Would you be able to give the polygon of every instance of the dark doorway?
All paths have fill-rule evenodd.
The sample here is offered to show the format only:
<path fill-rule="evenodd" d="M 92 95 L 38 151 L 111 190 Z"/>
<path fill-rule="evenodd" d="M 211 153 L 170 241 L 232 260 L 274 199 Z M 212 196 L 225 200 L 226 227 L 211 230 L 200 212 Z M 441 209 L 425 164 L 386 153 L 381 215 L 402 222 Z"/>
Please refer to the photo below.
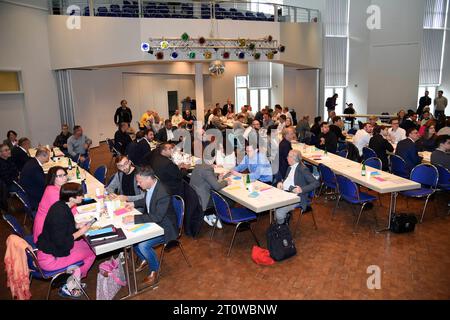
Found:
<path fill-rule="evenodd" d="M 178 92 L 176 91 L 168 91 L 167 93 L 168 97 L 169 115 L 170 116 L 172 116 L 178 108 Z"/>

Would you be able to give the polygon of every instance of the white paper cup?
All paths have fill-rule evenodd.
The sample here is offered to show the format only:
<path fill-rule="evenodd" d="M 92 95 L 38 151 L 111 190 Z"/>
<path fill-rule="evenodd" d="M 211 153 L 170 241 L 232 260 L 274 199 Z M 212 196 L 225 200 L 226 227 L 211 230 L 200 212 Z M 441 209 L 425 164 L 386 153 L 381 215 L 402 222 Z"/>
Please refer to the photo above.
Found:
<path fill-rule="evenodd" d="M 114 213 L 114 202 L 112 201 L 106 201 L 105 204 L 106 202 L 107 211 L 109 216 L 112 216 Z"/>

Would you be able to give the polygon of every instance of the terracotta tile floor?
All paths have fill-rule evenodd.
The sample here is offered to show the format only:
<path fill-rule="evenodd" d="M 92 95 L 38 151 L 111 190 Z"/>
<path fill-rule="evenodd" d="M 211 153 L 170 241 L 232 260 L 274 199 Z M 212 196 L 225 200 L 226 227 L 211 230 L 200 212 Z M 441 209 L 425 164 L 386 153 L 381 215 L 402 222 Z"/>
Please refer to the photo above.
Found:
<path fill-rule="evenodd" d="M 431 202 L 423 224 L 417 226 L 414 233 L 398 235 L 390 233 L 376 234 L 372 212 L 363 215 L 357 235 L 352 234 L 353 215 L 348 204 L 342 204 L 333 221 L 331 214 L 334 202 L 326 202 L 320 197 L 313 206 L 319 229 L 315 230 L 310 216 L 305 216 L 296 239 L 298 254 L 289 260 L 267 267 L 257 265 L 251 261 L 252 236 L 248 232 L 239 233 L 230 258 L 225 257 L 233 229 L 230 225 L 216 232 L 214 240 L 209 240 L 210 227 L 204 224 L 198 239 L 183 237 L 183 244 L 193 268 L 186 265 L 179 251 L 174 250 L 166 254 L 160 284 L 156 289 L 142 293 L 134 299 L 305 299 L 450 299 L 450 218 L 447 214 L 448 195 L 441 194 Z M 367 285 L 367 268 L 372 265 L 380 266 L 381 274 L 381 290 L 368 290 Z M 101 257 L 92 268 L 86 280 L 90 297 L 95 298 L 96 276 L 99 262 L 108 257 Z M 93 152 L 93 169 L 102 163 L 109 164 L 110 157 L 104 145 Z M 376 203 L 375 208 L 380 226 L 386 224 L 389 199 L 385 194 L 382 198 L 383 208 Z M 44 299 L 48 283 L 34 279 L 31 289 L 34 299 Z M 265 244 L 265 234 L 270 218 L 266 215 L 261 217 L 255 226 L 256 233 L 262 244 Z M 0 276 L 0 299 L 11 299 L 2 265 Z M 10 232 L 3 220 L 0 224 L 0 255 L 4 256 L 6 238 Z M 420 213 L 423 202 L 409 200 L 409 211 Z M 398 210 L 404 212 L 408 203 L 400 198 Z M 51 299 L 60 299 L 54 290 Z M 22 217 L 22 212 L 12 212 L 18 217 Z M 296 214 L 291 225 L 295 225 L 298 215 Z M 141 280 L 145 275 L 145 271 L 138 275 Z"/>

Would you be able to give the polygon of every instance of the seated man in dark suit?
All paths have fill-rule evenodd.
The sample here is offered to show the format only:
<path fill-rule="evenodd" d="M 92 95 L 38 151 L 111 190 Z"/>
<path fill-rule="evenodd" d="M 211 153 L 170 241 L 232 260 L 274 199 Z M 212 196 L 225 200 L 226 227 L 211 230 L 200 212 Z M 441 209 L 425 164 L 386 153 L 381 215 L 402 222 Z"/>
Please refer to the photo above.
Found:
<path fill-rule="evenodd" d="M 18 182 L 19 172 L 16 166 L 11 159 L 11 152 L 7 144 L 0 144 L 0 180 L 4 182 L 9 192 L 14 192 L 18 188 L 14 182 L 14 181 Z"/>
<path fill-rule="evenodd" d="M 127 203 L 126 208 L 143 207 L 143 215 L 129 216 L 122 218 L 125 224 L 135 223 L 134 224 L 150 223 L 155 223 L 164 229 L 164 235 L 139 243 L 134 247 L 137 254 L 142 260 L 147 262 L 151 273 L 144 279 L 143 284 L 148 285 L 153 285 L 157 278 L 157 272 L 159 269 L 158 257 L 153 248 L 155 246 L 175 240 L 178 236 L 177 225 L 177 217 L 172 205 L 171 197 L 164 186 L 162 182 L 158 180 L 153 169 L 147 166 L 137 169 L 136 176 L 137 183 L 141 189 L 145 190 L 145 197 L 132 203 Z"/>
<path fill-rule="evenodd" d="M 299 196 L 299 203 L 276 209 L 275 216 L 278 224 L 282 224 L 286 222 L 286 218 L 289 212 L 300 206 L 303 211 L 306 210 L 310 203 L 309 198 L 309 193 L 319 187 L 320 185 L 319 181 L 315 179 L 310 171 L 301 161 L 301 153 L 296 150 L 290 150 L 288 157 L 288 162 L 290 166 L 287 171 L 283 181 L 278 183 L 277 187 L 282 190 L 295 193 Z"/>
<path fill-rule="evenodd" d="M 174 135 L 173 131 L 176 130 L 172 127 L 172 123 L 171 120 L 167 119 L 164 122 L 164 127 L 159 130 L 156 136 L 156 139 L 161 142 L 168 142 L 175 141 Z"/>
<path fill-rule="evenodd" d="M 276 175 L 277 179 L 276 181 L 281 181 L 285 176 L 289 166 L 288 161 L 288 153 L 292 150 L 292 146 L 291 141 L 295 139 L 295 128 L 291 127 L 289 128 L 285 128 L 282 132 L 283 138 L 279 145 L 278 156 L 278 174 Z"/>
<path fill-rule="evenodd" d="M 19 184 L 23 187 L 29 198 L 32 209 L 37 209 L 39 203 L 41 199 L 45 189 L 45 175 L 42 166 L 49 161 L 50 153 L 48 149 L 44 148 L 38 148 L 36 154 L 35 158 L 31 158 L 25 165 L 21 173 Z"/>
<path fill-rule="evenodd" d="M 419 135 L 417 129 L 411 128 L 406 131 L 407 138 L 399 142 L 397 145 L 395 154 L 399 156 L 405 160 L 407 172 L 411 172 L 413 168 L 421 162 L 421 158 L 419 157 L 415 142 L 419 139 Z"/>
<path fill-rule="evenodd" d="M 18 145 L 17 145 L 11 150 L 12 152 L 12 160 L 16 166 L 19 171 L 21 171 L 25 164 L 30 159 L 29 150 L 31 146 L 31 141 L 27 138 L 23 138 L 19 139 Z"/>
<path fill-rule="evenodd" d="M 320 127 L 321 131 L 317 141 L 316 146 L 318 148 L 326 151 L 335 154 L 337 150 L 337 144 L 338 140 L 336 136 L 333 132 L 330 131 L 329 125 L 327 122 L 323 122 Z"/>
<path fill-rule="evenodd" d="M 145 157 L 144 163 L 145 165 L 149 164 L 153 169 L 158 178 L 163 182 L 166 187 L 169 194 L 174 195 L 178 195 L 183 196 L 183 189 L 182 187 L 183 177 L 187 175 L 187 169 L 191 166 L 184 164 L 180 165 L 180 169 L 171 159 L 173 152 L 174 148 L 174 144 L 166 142 L 167 143 L 163 143 Z"/>
<path fill-rule="evenodd" d="M 129 125 L 129 124 L 125 122 L 121 122 L 119 128 L 115 133 L 114 137 L 115 147 L 121 154 L 125 154 L 127 146 L 132 142 L 132 140 L 128 133 Z"/>
<path fill-rule="evenodd" d="M 144 132 L 145 131 L 141 130 L 136 133 L 136 137 L 135 141 L 134 141 L 127 146 L 125 153 L 129 160 L 135 165 L 139 165 L 138 162 L 142 161 L 139 156 L 139 143 L 144 137 Z"/>
<path fill-rule="evenodd" d="M 449 170 L 450 170 L 450 136 L 448 135 L 442 135 L 437 138 L 437 149 L 431 153 L 431 164 L 436 165 L 440 165 Z"/>

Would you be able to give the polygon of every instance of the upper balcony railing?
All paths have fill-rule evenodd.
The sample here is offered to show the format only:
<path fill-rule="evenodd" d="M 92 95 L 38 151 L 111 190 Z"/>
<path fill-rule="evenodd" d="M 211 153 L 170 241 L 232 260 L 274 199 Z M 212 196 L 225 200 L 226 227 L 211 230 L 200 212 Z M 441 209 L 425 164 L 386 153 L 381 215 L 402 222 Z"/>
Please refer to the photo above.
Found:
<path fill-rule="evenodd" d="M 136 18 L 173 18 L 196 19 L 228 19 L 235 20 L 283 22 L 320 22 L 320 11 L 312 9 L 269 3 L 238 1 L 198 1 L 194 0 L 188 1 L 151 1 L 143 0 L 135 1 L 107 0 L 49 0 L 50 14 L 57 15 L 71 15 Z"/>

